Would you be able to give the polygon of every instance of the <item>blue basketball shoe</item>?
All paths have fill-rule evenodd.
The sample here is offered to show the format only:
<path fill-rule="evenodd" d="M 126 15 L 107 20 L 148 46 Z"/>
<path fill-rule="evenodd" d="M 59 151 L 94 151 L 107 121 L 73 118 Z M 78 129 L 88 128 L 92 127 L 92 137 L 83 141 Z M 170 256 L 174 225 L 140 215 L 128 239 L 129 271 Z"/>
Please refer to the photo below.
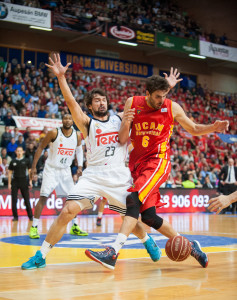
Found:
<path fill-rule="evenodd" d="M 193 256 L 200 264 L 203 268 L 206 268 L 208 265 L 208 258 L 207 254 L 202 251 L 201 248 L 201 247 L 198 241 L 194 240 L 195 241 L 191 241 L 191 245 L 192 249 L 191 252 L 191 256 Z"/>
<path fill-rule="evenodd" d="M 160 249 L 157 245 L 153 238 L 149 235 L 148 234 L 149 238 L 145 243 L 143 243 L 147 251 L 151 258 L 154 262 L 159 261 L 159 260 L 161 257 L 162 253 Z"/>
<path fill-rule="evenodd" d="M 38 250 L 35 255 L 36 256 L 31 257 L 28 261 L 22 264 L 21 269 L 26 270 L 30 270 L 38 268 L 42 268 L 46 267 L 46 261 L 47 260 L 43 259 L 42 254 L 40 250 Z"/>
<path fill-rule="evenodd" d="M 119 254 L 116 254 L 115 250 L 111 247 L 107 247 L 106 250 L 96 252 L 88 249 L 84 252 L 87 256 L 88 257 L 96 262 L 97 262 L 103 265 L 103 266 L 112 270 L 115 268 L 116 261 Z"/>

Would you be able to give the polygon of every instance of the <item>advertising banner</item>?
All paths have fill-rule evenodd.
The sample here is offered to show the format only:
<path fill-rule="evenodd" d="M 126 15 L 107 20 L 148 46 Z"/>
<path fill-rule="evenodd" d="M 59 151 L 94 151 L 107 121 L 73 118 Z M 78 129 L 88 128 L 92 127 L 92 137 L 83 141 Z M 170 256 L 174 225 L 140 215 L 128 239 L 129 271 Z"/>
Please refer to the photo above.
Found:
<path fill-rule="evenodd" d="M 230 143 L 232 144 L 237 143 L 237 135 L 225 134 L 217 134 L 220 139 L 224 142 L 226 143 Z"/>
<path fill-rule="evenodd" d="M 132 42 L 140 43 L 144 44 L 153 45 L 155 44 L 155 32 L 141 29 L 137 29 L 126 26 L 119 25 L 110 23 L 109 25 L 108 23 L 108 32 L 107 34 L 109 38 L 112 38 L 125 41 Z"/>
<path fill-rule="evenodd" d="M 69 62 L 73 63 L 78 61 L 83 68 L 84 69 L 90 71 L 104 72 L 114 74 L 125 75 L 129 76 L 144 77 L 153 76 L 153 66 L 149 64 L 138 63 L 116 59 L 103 58 L 95 56 L 89 56 L 72 53 L 66 52 L 62 52 L 60 53 L 62 64 L 65 65 Z"/>
<path fill-rule="evenodd" d="M 55 29 L 59 29 L 73 31 L 89 34 L 91 33 L 100 35 L 105 32 L 105 22 L 100 21 L 100 23 L 98 24 L 89 18 L 73 16 L 73 15 L 58 13 L 57 12 L 53 14 L 53 28 Z"/>
<path fill-rule="evenodd" d="M 199 41 L 200 45 L 200 53 L 201 55 L 217 59 L 227 60 L 228 61 L 237 62 L 237 48 L 230 47 L 222 45 L 212 43 L 204 41 Z"/>
<path fill-rule="evenodd" d="M 0 19 L 1 21 L 5 21 L 24 24 L 43 27 L 47 28 L 51 28 L 51 11 L 49 10 L 35 8 L 33 7 L 18 5 L 7 3 L 0 2 Z"/>
<path fill-rule="evenodd" d="M 175 213 L 179 212 L 184 213 L 199 212 L 203 212 L 207 211 L 208 203 L 209 199 L 216 196 L 216 189 L 160 189 L 161 197 L 162 202 L 164 203 L 164 207 L 157 208 L 157 213 Z M 65 201 L 66 200 L 56 196 L 53 192 L 49 198 L 48 198 L 45 206 L 43 210 L 42 215 L 58 215 L 63 207 Z M 12 216 L 11 194 L 9 190 L 2 187 L 0 197 L 0 216 Z M 30 201 L 33 211 L 39 199 L 40 195 L 39 189 L 31 189 L 30 192 Z M 27 216 L 24 203 L 24 199 L 20 196 L 17 203 L 18 213 L 19 216 Z M 81 214 L 96 215 L 98 211 L 99 204 L 101 200 L 99 199 L 96 203 L 92 209 L 82 211 Z M 104 214 L 117 214 L 117 213 L 109 209 L 108 205 L 105 206 Z"/>
<path fill-rule="evenodd" d="M 165 34 L 161 33 L 158 32 L 156 41 L 157 47 L 183 52 L 190 54 L 199 54 L 199 42 L 196 40 L 181 38 Z"/>
<path fill-rule="evenodd" d="M 37 118 L 29 117 L 13 116 L 13 118 L 15 122 L 17 127 L 21 130 L 25 130 L 27 126 L 28 127 L 29 127 L 33 130 L 43 130 L 44 127 L 47 127 L 48 129 L 55 128 L 62 126 L 62 120 L 57 119 L 53 119 Z"/>
<path fill-rule="evenodd" d="M 160 189 L 161 201 L 165 204 L 163 207 L 157 208 L 157 212 L 162 213 L 172 213 L 183 212 L 181 213 L 188 212 L 190 213 L 195 212 L 203 212 L 207 211 L 208 203 L 209 199 L 215 197 L 217 193 L 216 189 Z"/>

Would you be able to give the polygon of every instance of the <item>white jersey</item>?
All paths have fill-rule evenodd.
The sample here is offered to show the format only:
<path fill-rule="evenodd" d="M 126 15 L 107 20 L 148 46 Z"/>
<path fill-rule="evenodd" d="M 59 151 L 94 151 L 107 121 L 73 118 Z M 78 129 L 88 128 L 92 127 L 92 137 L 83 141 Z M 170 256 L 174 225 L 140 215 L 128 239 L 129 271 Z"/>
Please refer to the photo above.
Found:
<path fill-rule="evenodd" d="M 121 122 L 121 118 L 116 115 L 112 116 L 109 116 L 108 120 L 102 121 L 95 119 L 91 119 L 89 124 L 88 135 L 85 140 L 87 149 L 87 160 L 88 166 L 109 165 L 117 164 L 115 165 L 123 164 L 124 166 L 125 162 L 127 153 L 127 144 L 121 145 L 118 141 L 118 132 L 120 128 Z"/>
<path fill-rule="evenodd" d="M 73 127 L 71 136 L 66 137 L 63 133 L 61 128 L 57 128 L 57 136 L 55 140 L 51 143 L 48 157 L 45 163 L 51 167 L 62 168 L 66 168 L 70 167 L 74 158 L 75 154 L 75 150 L 77 146 L 78 141 L 77 140 L 77 134 L 75 129 Z"/>

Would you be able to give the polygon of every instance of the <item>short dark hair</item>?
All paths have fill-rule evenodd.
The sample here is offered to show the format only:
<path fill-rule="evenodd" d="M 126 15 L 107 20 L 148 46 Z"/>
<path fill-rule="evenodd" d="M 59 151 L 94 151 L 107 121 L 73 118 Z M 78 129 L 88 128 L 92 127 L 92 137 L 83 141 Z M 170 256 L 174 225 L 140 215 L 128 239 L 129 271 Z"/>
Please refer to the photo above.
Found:
<path fill-rule="evenodd" d="M 109 100 L 107 95 L 105 91 L 99 88 L 94 88 L 96 89 L 92 89 L 90 92 L 86 93 L 85 98 L 84 96 L 84 101 L 88 109 L 89 109 L 89 106 L 92 105 L 92 101 L 95 95 L 95 94 L 99 94 L 101 96 L 105 96 L 107 101 L 107 105 L 109 105 Z"/>
<path fill-rule="evenodd" d="M 147 78 L 146 85 L 146 90 L 151 94 L 156 91 L 159 90 L 164 91 L 168 91 L 170 87 L 168 81 L 164 78 L 158 75 L 154 75 L 152 76 Z"/>

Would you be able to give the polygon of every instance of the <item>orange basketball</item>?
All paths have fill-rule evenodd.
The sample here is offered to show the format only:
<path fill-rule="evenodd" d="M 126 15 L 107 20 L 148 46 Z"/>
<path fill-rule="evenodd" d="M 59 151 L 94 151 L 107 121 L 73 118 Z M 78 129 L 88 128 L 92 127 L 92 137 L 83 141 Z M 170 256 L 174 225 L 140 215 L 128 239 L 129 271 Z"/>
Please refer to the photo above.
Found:
<path fill-rule="evenodd" d="M 191 244 L 189 240 L 183 236 L 176 236 L 174 237 L 169 239 L 166 244 L 165 249 L 167 255 L 171 260 L 176 261 L 182 261 L 188 258 L 191 252 Z"/>

